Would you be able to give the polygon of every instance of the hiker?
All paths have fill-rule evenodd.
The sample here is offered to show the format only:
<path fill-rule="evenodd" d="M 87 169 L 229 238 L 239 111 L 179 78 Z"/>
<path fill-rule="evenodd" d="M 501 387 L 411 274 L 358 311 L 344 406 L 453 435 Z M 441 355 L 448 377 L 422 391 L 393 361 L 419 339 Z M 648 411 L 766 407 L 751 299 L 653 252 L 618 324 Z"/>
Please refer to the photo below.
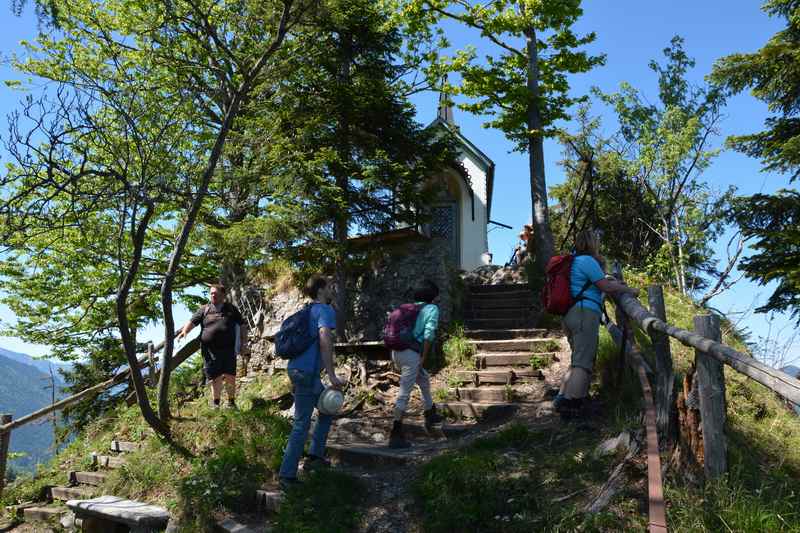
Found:
<path fill-rule="evenodd" d="M 605 275 L 603 268 L 605 261 L 599 252 L 599 234 L 592 230 L 583 230 L 576 237 L 573 260 L 570 275 L 570 293 L 576 300 L 565 316 L 563 321 L 571 350 L 571 362 L 554 402 L 555 409 L 565 418 L 571 418 L 581 413 L 587 396 L 598 345 L 603 293 L 610 294 L 627 293 L 638 297 L 639 291 Z"/>
<path fill-rule="evenodd" d="M 523 265 L 530 255 L 529 249 L 531 244 L 532 227 L 529 223 L 523 226 L 523 231 L 518 236 L 519 242 L 515 247 L 510 261 L 506 266 L 518 267 Z"/>
<path fill-rule="evenodd" d="M 237 356 L 249 353 L 248 344 L 247 327 L 239 310 L 234 306 L 226 301 L 226 288 L 220 284 L 210 286 L 210 302 L 197 310 L 175 338 L 182 339 L 197 325 L 201 326 L 200 340 L 205 374 L 211 386 L 213 403 L 215 409 L 220 407 L 221 390 L 224 383 L 227 394 L 229 408 L 236 409 L 236 374 Z"/>
<path fill-rule="evenodd" d="M 346 384 L 336 376 L 334 369 L 334 332 L 336 325 L 336 313 L 329 303 L 332 299 L 332 287 L 326 278 L 320 275 L 313 275 L 307 282 L 305 289 L 306 295 L 313 300 L 309 314 L 309 334 L 319 337 L 302 354 L 290 360 L 287 371 L 293 387 L 294 403 L 294 421 L 279 472 L 280 488 L 285 489 L 298 482 L 297 475 L 298 466 L 310 428 L 312 415 L 324 388 L 319 374 L 324 367 L 330 382 L 330 387 L 339 390 Z M 304 470 L 330 466 L 325 457 L 325 447 L 333 416 L 318 412 L 317 422 L 314 430 L 309 453 L 304 462 Z"/>
<path fill-rule="evenodd" d="M 398 395 L 394 409 L 393 425 L 390 433 L 389 448 L 406 448 L 412 445 L 404 438 L 402 423 L 411 392 L 415 384 L 419 386 L 423 398 L 425 425 L 427 430 L 434 424 L 442 422 L 442 418 L 437 412 L 431 393 L 430 377 L 424 366 L 426 359 L 432 350 L 438 325 L 439 309 L 434 300 L 439 296 L 439 290 L 436 284 L 429 280 L 425 280 L 413 291 L 413 298 L 418 311 L 412 332 L 413 346 L 403 350 L 392 350 L 392 360 L 401 373 Z"/>

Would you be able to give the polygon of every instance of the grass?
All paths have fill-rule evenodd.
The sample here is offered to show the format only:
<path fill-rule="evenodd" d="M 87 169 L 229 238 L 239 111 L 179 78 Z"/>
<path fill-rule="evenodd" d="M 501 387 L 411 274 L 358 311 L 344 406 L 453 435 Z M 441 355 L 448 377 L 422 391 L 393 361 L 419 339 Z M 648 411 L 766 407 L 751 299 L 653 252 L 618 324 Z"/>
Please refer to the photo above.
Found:
<path fill-rule="evenodd" d="M 450 331 L 446 334 L 442 349 L 443 353 L 445 366 L 451 368 L 460 368 L 475 369 L 475 364 L 474 356 L 476 352 L 474 345 L 470 343 L 465 334 L 463 325 L 459 323 L 454 323 L 451 327 Z"/>
<path fill-rule="evenodd" d="M 285 533 L 345 533 L 355 530 L 361 516 L 360 506 L 366 494 L 366 490 L 359 480 L 351 476 L 333 471 L 317 471 L 306 477 L 303 483 L 287 491 L 286 497 L 279 508 L 276 518 L 276 530 Z"/>
<path fill-rule="evenodd" d="M 434 458 L 422 467 L 412 487 L 418 502 L 424 531 L 430 533 L 445 533 L 463 531 L 467 523 L 470 531 L 493 532 L 509 532 L 642 529 L 645 519 L 637 515 L 621 516 L 611 513 L 589 516 L 579 511 L 577 503 L 583 490 L 601 483 L 607 477 L 612 457 L 595 457 L 592 452 L 597 443 L 597 435 L 574 431 L 555 434 L 550 430 L 535 431 L 520 425 L 513 425 L 495 436 L 479 440 L 465 449 Z"/>

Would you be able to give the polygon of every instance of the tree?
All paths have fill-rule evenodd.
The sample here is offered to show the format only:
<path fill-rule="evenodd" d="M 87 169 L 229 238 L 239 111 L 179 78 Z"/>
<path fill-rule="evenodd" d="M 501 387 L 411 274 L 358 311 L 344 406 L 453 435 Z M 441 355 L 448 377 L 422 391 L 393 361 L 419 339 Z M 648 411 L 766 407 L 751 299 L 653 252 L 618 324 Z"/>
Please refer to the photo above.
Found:
<path fill-rule="evenodd" d="M 397 63 L 404 37 L 387 10 L 371 0 L 328 0 L 293 37 L 281 83 L 274 97 L 259 114 L 267 119 L 256 131 L 255 144 L 268 147 L 265 169 L 273 186 L 265 218 L 284 221 L 284 253 L 296 263 L 326 266 L 336 273 L 338 333 L 345 336 L 346 312 L 348 308 L 347 275 L 353 259 L 347 240 L 354 230 L 363 233 L 385 231 L 403 224 L 417 224 L 424 215 L 424 196 L 430 193 L 424 185 L 431 174 L 454 160 L 449 138 L 423 128 L 414 119 L 414 111 L 406 97 L 408 85 L 397 83 L 406 66 Z"/>
<path fill-rule="evenodd" d="M 707 286 L 707 275 L 717 282 L 708 296 L 726 286 L 733 265 L 739 254 L 732 254 L 727 267 L 720 272 L 716 268 L 711 245 L 725 228 L 727 207 L 734 190 L 715 191 L 700 178 L 719 152 L 710 145 L 717 134 L 726 95 L 716 86 L 694 87 L 687 81 L 687 73 L 695 64 L 683 49 L 683 39 L 676 36 L 664 51 L 666 61 L 662 64 L 652 60 L 649 67 L 658 77 L 659 96 L 658 104 L 650 104 L 636 88 L 624 82 L 619 93 L 604 94 L 596 90 L 601 99 L 614 107 L 621 127 L 614 151 L 620 156 L 617 172 L 637 185 L 646 210 L 639 212 L 636 223 L 645 226 L 662 243 L 657 249 L 648 251 L 646 267 L 652 274 L 670 281 L 685 295 Z"/>
<path fill-rule="evenodd" d="M 796 0 L 771 0 L 764 4 L 763 10 L 771 16 L 780 16 L 787 20 L 787 27 L 776 34 L 758 51 L 748 54 L 735 54 L 716 61 L 711 76 L 713 81 L 734 94 L 750 88 L 751 94 L 768 105 L 773 115 L 765 121 L 766 129 L 761 132 L 728 138 L 729 145 L 742 152 L 761 159 L 765 170 L 787 173 L 791 182 L 800 177 L 800 49 L 800 2 Z M 800 322 L 800 256 L 797 252 L 800 241 L 797 224 L 800 219 L 800 199 L 796 191 L 784 190 L 772 195 L 759 194 L 749 197 L 738 198 L 734 205 L 733 218 L 739 225 L 744 235 L 757 241 L 751 246 L 756 252 L 743 261 L 741 268 L 749 278 L 763 285 L 775 280 L 778 286 L 765 304 L 759 308 L 759 312 L 788 311 Z"/>
<path fill-rule="evenodd" d="M 580 37 L 570 29 L 581 15 L 580 0 L 496 0 L 489 2 L 474 2 L 467 0 L 409 0 L 407 8 L 408 16 L 413 20 L 435 21 L 445 17 L 478 30 L 494 52 L 478 62 L 474 47 L 460 51 L 449 65 L 450 70 L 460 72 L 462 80 L 457 92 L 474 100 L 462 107 L 474 113 L 492 116 L 486 126 L 499 128 L 516 146 L 516 150 L 528 153 L 534 233 L 534 251 L 538 273 L 543 273 L 544 267 L 555 249 L 549 221 L 543 145 L 544 137 L 555 133 L 554 122 L 568 118 L 567 109 L 581 99 L 569 96 L 568 74 L 586 72 L 605 61 L 603 56 L 592 56 L 576 50 L 596 39 L 593 32 Z"/>
<path fill-rule="evenodd" d="M 78 0 L 52 3 L 60 31 L 52 36 L 40 35 L 28 58 L 15 63 L 20 71 L 53 82 L 59 89 L 26 107 L 27 125 L 17 121 L 7 145 L 15 148 L 16 163 L 3 178 L 3 242 L 11 251 L 1 273 L 8 279 L 38 278 L 34 284 L 18 289 L 13 285 L 7 300 L 19 315 L 40 326 L 39 333 L 54 330 L 68 339 L 76 334 L 63 325 L 78 325 L 78 335 L 90 342 L 115 328 L 129 366 L 139 405 L 146 422 L 163 435 L 168 436 L 168 395 L 174 328 L 172 314 L 173 292 L 187 273 L 179 268 L 191 249 L 190 238 L 222 156 L 231 128 L 282 44 L 289 29 L 304 15 L 310 4 L 296 1 L 215 3 L 209 2 L 130 3 Z M 166 344 L 162 353 L 157 415 L 150 405 L 136 361 L 136 331 L 141 319 L 152 318 L 159 305 L 163 314 Z M 77 300 L 67 292 L 83 277 L 84 299 Z M 89 314 L 100 322 L 87 329 L 84 319 Z M 46 267 L 52 277 L 38 275 L 37 267 Z M 67 268 L 61 269 L 42 260 L 48 257 Z M 46 306 L 61 303 L 55 316 Z M 36 337 L 17 328 L 23 339 Z M 20 295 L 34 297 L 29 301 L 18 301 Z"/>

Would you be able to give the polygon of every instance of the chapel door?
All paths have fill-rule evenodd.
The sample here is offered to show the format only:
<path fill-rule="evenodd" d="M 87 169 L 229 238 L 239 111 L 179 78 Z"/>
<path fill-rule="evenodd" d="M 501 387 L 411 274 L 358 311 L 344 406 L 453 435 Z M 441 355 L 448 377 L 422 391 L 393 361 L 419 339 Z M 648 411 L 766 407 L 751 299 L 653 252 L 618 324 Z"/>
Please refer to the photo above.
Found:
<path fill-rule="evenodd" d="M 460 267 L 460 257 L 457 204 L 454 202 L 443 203 L 432 207 L 431 232 L 431 237 L 442 239 L 447 247 L 448 256 L 455 266 Z"/>

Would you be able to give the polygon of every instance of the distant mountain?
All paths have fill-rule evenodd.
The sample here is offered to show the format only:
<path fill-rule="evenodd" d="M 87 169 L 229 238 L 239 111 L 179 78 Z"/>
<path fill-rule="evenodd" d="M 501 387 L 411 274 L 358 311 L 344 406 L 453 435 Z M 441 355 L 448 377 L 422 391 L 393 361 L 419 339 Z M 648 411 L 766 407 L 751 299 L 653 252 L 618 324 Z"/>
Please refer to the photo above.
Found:
<path fill-rule="evenodd" d="M 55 375 L 61 380 L 61 375 L 56 370 L 60 368 L 68 368 L 70 367 L 69 363 L 44 359 L 37 359 L 25 354 L 5 349 L 0 346 L 0 356 L 2 356 L 18 362 L 36 367 L 39 370 L 44 373 L 49 374 L 50 365 L 52 365 Z"/>
<path fill-rule="evenodd" d="M 52 400 L 51 391 L 46 388 L 49 384 L 49 374 L 48 365 L 35 365 L 34 362 L 41 363 L 45 362 L 34 360 L 27 355 L 0 349 L 0 413 L 10 413 L 16 419 L 48 405 Z M 52 454 L 53 428 L 48 418 L 30 424 L 12 432 L 10 450 L 16 452 L 24 452 L 26 457 L 14 460 L 11 466 L 17 469 L 29 470 L 38 463 L 48 460 Z M 64 384 L 57 373 L 57 399 L 63 396 L 59 387 Z M 5 355 L 9 353 L 13 354 L 13 358 Z"/>
<path fill-rule="evenodd" d="M 796 366 L 792 365 L 791 365 L 781 368 L 781 372 L 782 371 L 792 376 L 797 378 L 800 374 L 800 368 Z"/>

